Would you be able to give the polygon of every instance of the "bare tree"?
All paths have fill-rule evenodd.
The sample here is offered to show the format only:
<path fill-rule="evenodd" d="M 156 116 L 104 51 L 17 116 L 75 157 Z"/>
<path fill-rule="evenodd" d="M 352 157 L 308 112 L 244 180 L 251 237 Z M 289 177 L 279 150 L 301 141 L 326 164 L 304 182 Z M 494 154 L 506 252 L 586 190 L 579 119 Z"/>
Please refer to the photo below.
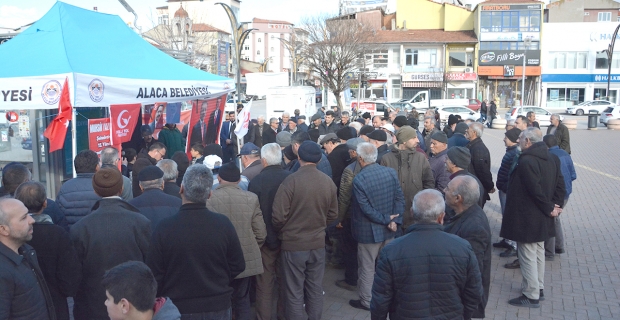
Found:
<path fill-rule="evenodd" d="M 173 20 L 167 21 L 160 21 L 151 29 L 143 33 L 143 37 L 157 44 L 161 50 L 183 62 L 196 68 L 217 74 L 217 53 L 219 40 L 230 43 L 229 35 L 225 34 L 210 26 L 203 23 L 188 23 L 185 21 L 181 24 L 173 25 Z M 195 17 L 189 21 L 200 21 Z"/>
<path fill-rule="evenodd" d="M 359 71 L 364 63 L 364 53 L 376 48 L 372 43 L 373 29 L 358 20 L 344 20 L 322 16 L 307 19 L 302 28 L 306 31 L 309 44 L 303 47 L 301 54 L 308 69 L 319 76 L 336 98 L 339 109 L 343 110 L 340 95 L 348 86 L 347 73 Z"/>

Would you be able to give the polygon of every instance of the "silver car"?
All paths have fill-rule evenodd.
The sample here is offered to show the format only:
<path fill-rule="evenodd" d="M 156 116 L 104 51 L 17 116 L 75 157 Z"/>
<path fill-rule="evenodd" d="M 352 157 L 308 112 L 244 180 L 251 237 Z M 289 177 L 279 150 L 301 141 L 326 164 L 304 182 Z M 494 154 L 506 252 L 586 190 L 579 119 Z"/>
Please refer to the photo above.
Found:
<path fill-rule="evenodd" d="M 519 116 L 527 116 L 527 112 L 533 111 L 536 115 L 536 120 L 540 126 L 550 126 L 550 117 L 552 113 L 545 109 L 537 106 L 514 106 L 506 113 L 505 117 L 507 121 L 511 120 L 515 120 Z M 560 115 L 560 120 L 563 120 L 563 116 Z"/>
<path fill-rule="evenodd" d="M 581 116 L 585 114 L 589 113 L 590 110 L 596 110 L 600 114 L 606 109 L 614 104 L 608 101 L 602 100 L 595 100 L 591 101 L 586 101 L 574 106 L 566 108 L 566 113 Z"/>

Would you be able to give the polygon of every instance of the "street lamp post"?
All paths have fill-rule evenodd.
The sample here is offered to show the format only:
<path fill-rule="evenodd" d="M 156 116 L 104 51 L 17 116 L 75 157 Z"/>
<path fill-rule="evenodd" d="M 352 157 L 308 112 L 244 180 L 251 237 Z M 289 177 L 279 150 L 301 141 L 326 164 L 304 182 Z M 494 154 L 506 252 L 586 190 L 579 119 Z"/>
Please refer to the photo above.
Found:
<path fill-rule="evenodd" d="M 283 43 L 288 51 L 291 58 L 291 71 L 290 69 L 291 86 L 294 86 L 297 81 L 296 72 L 297 72 L 298 64 L 304 59 L 299 57 L 299 51 L 303 45 L 303 43 L 298 44 L 295 38 L 295 34 L 293 33 L 290 41 L 283 38 L 276 38 Z"/>
<path fill-rule="evenodd" d="M 521 101 L 521 105 L 522 107 L 525 103 L 525 85 L 526 65 L 526 60 L 527 50 L 530 46 L 531 42 L 531 38 L 530 37 L 526 37 L 523 44 L 524 46 L 523 60 L 522 75 L 522 80 Z"/>
<path fill-rule="evenodd" d="M 610 43 L 606 51 L 608 60 L 608 67 L 607 88 L 607 95 L 608 99 L 607 99 L 609 102 L 610 92 L 610 78 L 612 63 L 613 54 L 615 42 L 618 32 L 620 28 L 620 23 L 616 28 L 614 32 Z"/>
<path fill-rule="evenodd" d="M 218 2 L 214 5 L 222 5 L 226 12 L 229 18 L 231 25 L 232 29 L 233 41 L 233 49 L 234 53 L 233 58 L 233 62 L 236 66 L 236 83 L 237 101 L 241 101 L 240 96 L 241 98 L 241 74 L 240 69 L 241 53 L 244 43 L 248 36 L 254 29 L 249 29 L 243 30 L 243 25 L 238 23 L 237 19 L 234 13 L 230 7 L 226 4 Z"/>

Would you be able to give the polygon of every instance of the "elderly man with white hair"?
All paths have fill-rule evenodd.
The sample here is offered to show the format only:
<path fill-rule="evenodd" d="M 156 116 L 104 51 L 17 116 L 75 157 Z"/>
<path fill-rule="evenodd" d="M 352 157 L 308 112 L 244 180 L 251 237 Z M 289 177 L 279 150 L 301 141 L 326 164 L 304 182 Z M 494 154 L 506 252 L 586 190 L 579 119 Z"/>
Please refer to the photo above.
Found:
<path fill-rule="evenodd" d="M 285 131 L 288 127 L 289 123 L 290 115 L 288 112 L 283 112 L 285 113 L 282 113 L 281 119 L 278 126 L 277 132 Z"/>
<path fill-rule="evenodd" d="M 553 113 L 550 118 L 551 125 L 547 129 L 547 135 L 551 134 L 556 136 L 559 144 L 559 148 L 565 151 L 569 154 L 571 154 L 570 143 L 570 137 L 568 128 L 564 125 L 560 119 L 559 113 Z"/>
<path fill-rule="evenodd" d="M 178 175 L 178 166 L 176 162 L 172 160 L 168 159 L 164 159 L 157 163 L 157 167 L 159 167 L 164 173 L 163 177 L 164 183 L 163 192 L 176 197 L 181 198 L 179 193 L 181 188 L 176 184 L 176 182 Z"/>
<path fill-rule="evenodd" d="M 473 318 L 485 318 L 485 308 L 488 300 L 490 283 L 491 267 L 491 255 L 492 251 L 491 240 L 491 233 L 488 219 L 482 208 L 478 206 L 479 195 L 478 182 L 472 176 L 462 175 L 455 178 L 449 182 L 445 190 L 445 200 L 447 205 L 455 211 L 456 215 L 450 223 L 444 227 L 444 231 L 461 237 L 469 242 L 476 256 L 481 273 L 483 292 L 483 298 L 472 315 Z"/>
<path fill-rule="evenodd" d="M 252 142 L 259 148 L 268 143 L 269 142 L 265 142 L 264 136 L 263 136 L 266 131 L 270 130 L 270 126 L 265 121 L 265 116 L 261 115 L 257 117 L 257 124 L 251 128 L 254 130 L 254 138 Z"/>
<path fill-rule="evenodd" d="M 480 122 L 475 122 L 470 124 L 466 132 L 466 138 L 470 141 L 466 147 L 470 150 L 471 158 L 471 163 L 468 171 L 476 176 L 484 188 L 486 194 L 485 197 L 485 204 L 490 198 L 489 193 L 494 193 L 496 189 L 494 184 L 492 175 L 490 170 L 491 164 L 490 152 L 484 143 L 481 138 L 483 133 L 484 127 Z M 484 202 L 482 206 L 484 208 Z"/>
<path fill-rule="evenodd" d="M 371 313 L 372 319 L 386 319 L 388 315 L 392 319 L 400 319 L 409 317 L 414 313 L 418 318 L 439 319 L 470 319 L 482 299 L 483 292 L 479 267 L 474 251 L 467 241 L 455 235 L 443 232 L 444 209 L 445 205 L 442 194 L 438 190 L 431 189 L 420 191 L 414 198 L 410 214 L 414 222 L 407 230 L 407 234 L 394 240 L 383 249 L 379 258 L 372 290 Z"/>

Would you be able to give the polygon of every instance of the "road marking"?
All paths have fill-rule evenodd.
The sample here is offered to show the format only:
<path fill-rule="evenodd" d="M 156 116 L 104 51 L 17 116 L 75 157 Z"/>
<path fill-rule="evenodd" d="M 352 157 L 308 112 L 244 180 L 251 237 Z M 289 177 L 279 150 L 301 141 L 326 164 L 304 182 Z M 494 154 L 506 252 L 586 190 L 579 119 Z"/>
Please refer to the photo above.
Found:
<path fill-rule="evenodd" d="M 579 163 L 574 163 L 574 165 L 581 168 L 592 172 L 597 173 L 606 177 L 616 180 L 620 181 L 620 177 L 618 176 L 613 175 L 597 170 L 584 165 L 578 164 Z"/>

